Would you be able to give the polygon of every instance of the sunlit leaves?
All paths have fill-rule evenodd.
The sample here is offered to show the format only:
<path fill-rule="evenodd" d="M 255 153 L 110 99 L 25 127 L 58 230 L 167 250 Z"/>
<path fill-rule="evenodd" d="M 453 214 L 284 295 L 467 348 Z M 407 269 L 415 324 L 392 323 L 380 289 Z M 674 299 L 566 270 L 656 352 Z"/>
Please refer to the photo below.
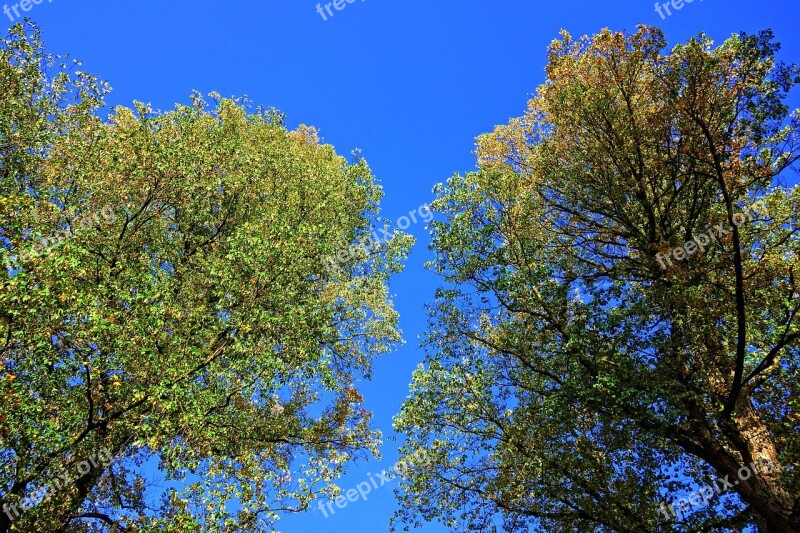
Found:
<path fill-rule="evenodd" d="M 16 34 L 2 45 L 3 100 L 0 106 L 2 181 L 0 220 L 5 254 L 12 254 L 85 214 L 112 208 L 116 219 L 88 226 L 20 269 L 1 272 L 0 298 L 3 416 L 0 420 L 3 502 L 18 502 L 63 466 L 104 446 L 115 454 L 113 465 L 24 514 L 14 522 L 26 530 L 67 523 L 72 516 L 92 512 L 139 531 L 269 530 L 280 512 L 301 510 L 339 475 L 350 458 L 376 450 L 378 440 L 356 387 L 359 380 L 369 376 L 372 358 L 391 349 L 400 339 L 387 286 L 388 277 L 399 269 L 411 243 L 402 233 L 369 256 L 349 259 L 334 275 L 325 269 L 324 259 L 372 228 L 382 193 L 364 159 L 341 157 L 308 126 L 289 132 L 277 110 L 253 109 L 248 102 L 192 94 L 191 103 L 163 113 L 143 103 L 113 109 L 102 119 L 102 86 L 85 74 L 59 72 L 52 83 L 41 69 L 43 57 L 37 35 Z M 136 474 L 143 464 L 160 465 L 169 489 L 157 491 Z"/>
<path fill-rule="evenodd" d="M 444 219 L 433 224 L 436 259 L 429 264 L 445 281 L 432 308 L 426 365 L 415 372 L 410 396 L 396 420 L 396 428 L 410 437 L 402 452 L 437 449 L 436 462 L 403 485 L 395 524 L 416 525 L 425 520 L 440 520 L 453 530 L 633 531 L 739 529 L 765 519 L 775 531 L 796 531 L 800 520 L 792 504 L 798 493 L 797 385 L 800 295 L 796 287 L 798 189 L 779 187 L 800 157 L 800 122 L 783 104 L 786 93 L 798 80 L 798 68 L 778 63 L 771 33 L 735 36 L 716 48 L 704 34 L 667 52 L 663 35 L 656 28 L 642 27 L 633 35 L 605 31 L 575 40 L 565 32 L 550 46 L 546 82 L 529 102 L 526 114 L 477 138 L 478 171 L 453 177 L 437 187 L 434 207 Z M 736 468 L 760 457 L 782 465 L 781 476 L 766 475 L 714 507 L 693 508 L 680 526 L 668 523 L 658 509 L 712 476 L 736 475 Z M 713 242 L 699 252 L 661 268 L 659 256 L 716 227 Z M 768 212 L 732 229 L 737 216 L 757 202 Z M 742 366 L 741 392 L 734 395 L 738 363 Z"/>

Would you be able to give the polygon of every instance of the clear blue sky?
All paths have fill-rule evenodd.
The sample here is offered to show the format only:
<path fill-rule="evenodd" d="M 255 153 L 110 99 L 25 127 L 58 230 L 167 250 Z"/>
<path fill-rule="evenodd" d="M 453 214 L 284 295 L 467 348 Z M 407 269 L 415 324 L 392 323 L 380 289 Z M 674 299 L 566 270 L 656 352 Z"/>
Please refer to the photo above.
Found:
<path fill-rule="evenodd" d="M 653 0 L 559 1 L 513 0 L 356 0 L 324 21 L 313 0 L 248 0 L 221 2 L 202 0 L 45 0 L 25 13 L 42 27 L 49 52 L 68 52 L 84 61 L 84 69 L 108 81 L 113 88 L 108 103 L 130 105 L 134 98 L 168 110 L 177 102 L 187 103 L 191 90 L 216 91 L 224 96 L 247 95 L 255 102 L 283 110 L 291 127 L 301 123 L 317 125 L 324 139 L 344 155 L 359 147 L 386 189 L 382 216 L 396 219 L 430 200 L 433 185 L 455 173 L 474 169 L 474 137 L 523 112 L 527 98 L 543 80 L 546 47 L 562 27 L 576 36 L 604 28 L 634 30 L 637 23 L 660 25 L 672 45 L 704 30 L 718 43 L 734 32 L 772 28 L 783 45 L 781 57 L 790 62 L 800 61 L 799 0 L 695 0 L 663 19 L 655 12 Z M 406 395 L 412 369 L 424 358 L 417 346 L 426 321 L 425 302 L 431 299 L 438 280 L 424 270 L 429 239 L 422 223 L 408 229 L 419 238 L 405 272 L 391 284 L 407 344 L 376 362 L 373 381 L 363 387 L 368 407 L 374 411 L 376 425 L 391 437 L 391 419 Z M 286 532 L 386 532 L 389 518 L 395 507 L 392 483 L 325 519 L 319 511 L 283 519 L 280 529 Z M 383 461 L 354 466 L 340 485 L 348 489 L 396 460 L 398 443 L 386 438 Z M 0 12 L 4 32 L 13 22 Z M 439 525 L 430 525 L 424 531 L 446 531 Z M 20 0 L 0 0 L 10 6 Z"/>

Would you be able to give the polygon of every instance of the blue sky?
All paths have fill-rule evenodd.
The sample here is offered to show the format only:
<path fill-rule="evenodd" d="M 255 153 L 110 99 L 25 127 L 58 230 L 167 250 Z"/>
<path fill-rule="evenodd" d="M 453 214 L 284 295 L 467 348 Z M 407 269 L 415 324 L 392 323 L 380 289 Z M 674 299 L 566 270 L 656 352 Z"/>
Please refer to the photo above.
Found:
<path fill-rule="evenodd" d="M 188 103 L 191 91 L 216 91 L 225 96 L 248 95 L 252 101 L 285 111 L 289 125 L 312 124 L 343 155 L 359 147 L 386 189 L 382 215 L 394 220 L 432 199 L 431 187 L 455 173 L 474 169 L 474 137 L 523 112 L 528 96 L 543 82 L 546 48 L 563 27 L 576 36 L 606 28 L 632 31 L 639 22 L 661 26 L 672 45 L 704 30 L 718 43 L 734 32 L 772 28 L 783 47 L 780 56 L 787 61 L 800 61 L 800 37 L 797 32 L 800 4 L 797 0 L 695 0 L 661 20 L 651 0 L 629 0 L 540 2 L 532 0 L 357 0 L 323 20 L 313 0 L 242 0 L 234 3 L 197 0 L 45 0 L 25 13 L 42 27 L 48 51 L 69 54 L 84 61 L 84 69 L 108 81 L 113 89 L 108 103 L 128 105 L 135 99 L 169 110 L 177 102 Z M 417 346 L 426 322 L 425 302 L 431 299 L 438 280 L 424 269 L 429 239 L 423 223 L 408 228 L 419 239 L 404 273 L 393 280 L 392 288 L 407 343 L 403 347 L 377 361 L 372 382 L 363 386 L 366 403 L 375 413 L 375 423 L 389 438 L 392 417 L 406 396 L 411 372 L 424 356 Z M 395 506 L 392 483 L 372 492 L 368 500 L 350 504 L 327 519 L 319 511 L 283 519 L 281 531 L 384 532 Z M 395 462 L 398 443 L 386 438 L 383 460 L 354 466 L 340 485 L 346 489 L 368 479 L 366 474 L 390 467 Z M 0 13 L 4 32 L 13 22 Z M 430 525 L 424 532 L 446 531 L 439 525 Z"/>

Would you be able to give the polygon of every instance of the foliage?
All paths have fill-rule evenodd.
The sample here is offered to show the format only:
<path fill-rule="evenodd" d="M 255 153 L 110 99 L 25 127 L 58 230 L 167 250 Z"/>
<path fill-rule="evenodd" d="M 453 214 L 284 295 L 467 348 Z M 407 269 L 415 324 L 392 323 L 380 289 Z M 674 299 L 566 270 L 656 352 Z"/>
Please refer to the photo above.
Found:
<path fill-rule="evenodd" d="M 9 523 L 7 514 L 0 515 L 0 530 L 45 531 L 127 530 L 132 531 L 259 531 L 272 528 L 279 511 L 301 511 L 341 473 L 352 457 L 377 451 L 379 433 L 372 430 L 356 384 L 369 376 L 372 358 L 398 343 L 397 316 L 388 296 L 388 281 L 409 249 L 410 237 L 399 233 L 384 246 L 327 270 L 324 259 L 371 231 L 382 193 L 364 159 L 345 160 L 305 125 L 289 132 L 276 111 L 251 110 L 243 103 L 213 95 L 211 104 L 195 93 L 191 103 L 163 113 L 137 102 L 135 109 L 117 107 L 101 120 L 105 85 L 63 65 L 50 77 L 56 59 L 44 54 L 37 29 L 17 25 L 0 45 L 0 221 L 5 257 L 18 257 L 58 231 L 67 237 L 0 273 L 0 455 L 0 505 L 17 505 L 51 480 L 103 449 L 111 455 L 110 466 L 94 468 Z M 164 478 L 160 493 L 142 473 L 144 464 L 159 465 Z"/>
<path fill-rule="evenodd" d="M 733 36 L 716 48 L 704 34 L 669 51 L 659 30 L 642 26 L 634 35 L 607 31 L 574 41 L 565 31 L 550 47 L 546 82 L 530 102 L 525 115 L 478 138 L 478 170 L 438 186 L 434 209 L 445 217 L 434 225 L 432 269 L 445 278 L 432 311 L 426 365 L 415 372 L 410 396 L 396 420 L 396 428 L 409 435 L 403 454 L 430 447 L 433 459 L 416 469 L 399 494 L 402 507 L 392 522 L 412 526 L 435 518 L 454 530 L 639 531 L 741 531 L 753 526 L 762 531 L 800 531 L 799 347 L 798 228 L 800 190 L 779 185 L 800 154 L 800 114 L 789 114 L 783 99 L 799 80 L 797 67 L 779 64 L 771 33 Z M 669 520 L 662 507 L 716 478 L 738 479 L 738 468 L 760 460 L 773 462 L 775 469 L 739 483 L 733 492 L 715 498 L 711 505 L 690 506 Z M 662 267 L 659 258 L 712 228 L 715 239 L 704 248 Z M 740 214 L 758 203 L 761 214 L 742 224 Z"/>

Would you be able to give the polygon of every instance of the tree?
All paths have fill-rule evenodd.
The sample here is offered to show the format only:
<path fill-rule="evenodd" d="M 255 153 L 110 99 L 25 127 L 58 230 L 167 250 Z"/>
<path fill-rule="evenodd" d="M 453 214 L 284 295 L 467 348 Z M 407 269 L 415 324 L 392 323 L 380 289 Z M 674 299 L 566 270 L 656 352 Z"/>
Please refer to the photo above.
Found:
<path fill-rule="evenodd" d="M 387 281 L 410 247 L 410 236 L 401 234 L 363 254 L 349 254 L 332 269 L 327 259 L 371 231 L 382 192 L 365 161 L 358 156 L 348 163 L 306 126 L 288 132 L 279 114 L 213 95 L 211 104 L 195 93 L 191 103 L 163 113 L 137 102 L 134 110 L 119 106 L 100 119 L 105 87 L 86 74 L 62 66 L 51 76 L 56 59 L 44 54 L 38 30 L 18 25 L 0 46 L 0 189 L 0 222 L 6 266 L 0 274 L 0 455 L 0 531 L 261 531 L 271 528 L 280 511 L 301 511 L 330 484 L 354 457 L 377 451 L 378 439 L 355 383 L 369 377 L 372 358 L 398 343 L 397 316 L 388 297 Z M 141 466 L 159 466 L 166 489 L 155 493 Z"/>
<path fill-rule="evenodd" d="M 445 279 L 433 307 L 426 363 L 414 373 L 411 394 L 396 419 L 396 428 L 409 436 L 403 455 L 430 446 L 430 461 L 416 466 L 399 495 L 403 506 L 392 522 L 409 526 L 436 519 L 457 530 L 504 530 L 589 531 L 800 531 L 799 347 L 798 226 L 800 191 L 781 184 L 800 155 L 800 113 L 789 114 L 784 97 L 799 80 L 797 67 L 778 63 L 772 33 L 733 36 L 716 49 L 704 34 L 668 51 L 661 31 L 641 26 L 634 35 L 610 32 L 574 40 L 565 32 L 550 46 L 546 81 L 529 103 L 526 114 L 478 138 L 478 170 L 438 186 L 434 207 L 445 219 L 434 224 L 432 269 Z"/>

